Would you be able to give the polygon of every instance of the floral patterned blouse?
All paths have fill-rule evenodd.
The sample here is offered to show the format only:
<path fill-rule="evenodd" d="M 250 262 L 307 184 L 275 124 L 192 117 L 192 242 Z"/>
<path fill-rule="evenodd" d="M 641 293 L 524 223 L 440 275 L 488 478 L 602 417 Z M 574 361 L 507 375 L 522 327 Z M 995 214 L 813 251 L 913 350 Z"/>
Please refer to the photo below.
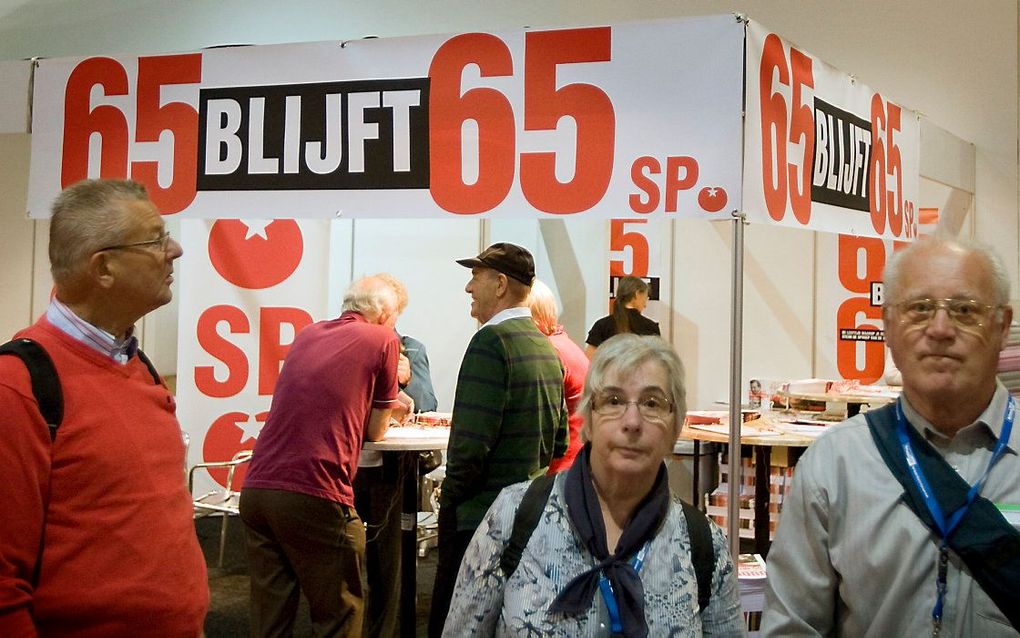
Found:
<path fill-rule="evenodd" d="M 473 538 L 459 569 L 456 587 L 443 636 L 553 636 L 574 637 L 611 635 L 609 617 L 601 595 L 596 590 L 590 608 L 581 615 L 548 612 L 553 599 L 575 576 L 597 564 L 573 530 L 562 495 L 566 473 L 561 473 L 515 572 L 507 580 L 498 565 L 504 548 L 508 544 L 515 513 L 529 483 L 525 482 L 506 487 L 491 506 Z M 696 577 L 691 559 L 687 523 L 681 506 L 675 495 L 666 519 L 650 543 L 645 563 L 639 572 L 645 595 L 645 615 L 650 637 L 671 636 L 741 636 L 746 631 L 739 601 L 736 573 L 722 530 L 712 522 L 711 527 L 716 560 L 712 581 L 710 604 L 699 614 Z"/>

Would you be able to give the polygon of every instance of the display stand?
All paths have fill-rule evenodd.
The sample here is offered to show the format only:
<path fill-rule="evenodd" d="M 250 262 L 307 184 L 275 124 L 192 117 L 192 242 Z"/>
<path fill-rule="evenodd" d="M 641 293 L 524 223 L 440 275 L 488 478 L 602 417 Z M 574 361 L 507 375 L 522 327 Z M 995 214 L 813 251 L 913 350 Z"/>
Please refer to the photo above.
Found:
<path fill-rule="evenodd" d="M 727 531 L 731 555 L 736 557 L 740 555 L 739 522 L 739 507 L 741 474 L 740 457 L 740 425 L 742 421 L 741 397 L 743 302 L 743 283 L 744 215 L 736 210 L 733 214 L 733 255 L 731 295 L 731 341 L 729 405 L 730 417 L 729 451 L 728 458 L 731 475 L 729 485 Z M 698 450 L 696 446 L 695 451 L 695 465 L 698 461 Z"/>
<path fill-rule="evenodd" d="M 789 434 L 762 436 L 740 436 L 740 427 L 730 427 L 730 436 L 693 428 L 686 425 L 681 430 L 680 438 L 694 441 L 694 460 L 696 465 L 699 460 L 701 442 L 727 443 L 729 447 L 728 458 L 730 478 L 728 484 L 727 511 L 727 531 L 732 551 L 735 544 L 737 551 L 732 555 L 739 556 L 739 516 L 741 473 L 741 446 L 751 446 L 755 459 L 755 484 L 756 492 L 754 502 L 755 524 L 754 533 L 755 553 L 767 554 L 769 543 L 769 499 L 758 492 L 763 486 L 767 496 L 772 447 L 807 448 L 815 439 L 811 437 Z M 733 442 L 734 433 L 737 441 Z"/>
<path fill-rule="evenodd" d="M 400 474 L 403 478 L 400 490 L 401 508 L 401 577 L 402 582 L 399 607 L 400 635 L 413 638 L 416 634 L 417 592 L 417 564 L 416 560 L 418 497 L 421 478 L 419 470 L 420 451 L 445 450 L 448 444 L 449 428 L 429 428 L 427 436 L 409 436 L 411 429 L 417 434 L 423 431 L 419 429 L 393 427 L 388 430 L 383 440 L 374 442 L 365 442 L 363 449 L 399 455 Z"/>

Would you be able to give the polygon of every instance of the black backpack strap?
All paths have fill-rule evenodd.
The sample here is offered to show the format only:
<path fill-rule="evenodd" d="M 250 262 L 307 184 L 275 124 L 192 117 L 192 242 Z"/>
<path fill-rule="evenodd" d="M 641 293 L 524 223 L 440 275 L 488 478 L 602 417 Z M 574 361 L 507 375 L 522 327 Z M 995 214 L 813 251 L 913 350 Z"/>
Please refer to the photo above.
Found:
<path fill-rule="evenodd" d="M 51 440 L 55 439 L 57 431 L 63 417 L 63 399 L 61 385 L 54 365 L 48 353 L 37 342 L 22 337 L 0 345 L 0 354 L 10 354 L 19 357 L 24 363 L 30 375 L 32 391 L 38 403 L 40 412 L 49 427 Z"/>
<path fill-rule="evenodd" d="M 688 524 L 692 561 L 698 586 L 698 592 L 699 614 L 707 607 L 711 599 L 712 579 L 715 566 L 715 554 L 711 530 L 707 517 L 698 509 L 684 501 L 680 501 Z"/>
<path fill-rule="evenodd" d="M 149 359 L 139 347 L 136 352 L 137 356 L 145 365 L 153 378 L 156 385 L 162 385 L 163 383 L 159 374 Z"/>
<path fill-rule="evenodd" d="M 517 567 L 523 554 L 524 549 L 538 523 L 554 484 L 555 475 L 542 475 L 531 482 L 522 498 L 515 515 L 509 542 L 501 555 L 500 567 L 507 579 L 513 574 Z"/>

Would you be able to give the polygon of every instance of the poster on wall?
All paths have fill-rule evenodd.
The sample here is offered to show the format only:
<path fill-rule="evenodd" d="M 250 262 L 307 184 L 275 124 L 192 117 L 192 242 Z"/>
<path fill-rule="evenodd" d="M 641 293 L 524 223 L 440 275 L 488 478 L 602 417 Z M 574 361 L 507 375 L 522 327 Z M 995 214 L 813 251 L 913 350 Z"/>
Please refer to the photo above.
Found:
<path fill-rule="evenodd" d="M 598 217 L 690 216 L 715 218 L 740 208 L 741 109 L 744 24 L 731 15 L 590 27 L 226 48 L 171 55 L 40 60 L 35 72 L 29 212 L 32 217 L 45 217 L 53 197 L 64 187 L 85 177 L 129 177 L 145 182 L 161 212 L 189 218 L 394 218 L 479 217 L 542 218 L 582 214 Z"/>
<path fill-rule="evenodd" d="M 911 241 L 916 235 L 919 186 L 919 116 L 785 40 L 752 21 L 747 27 L 747 84 L 743 194 L 744 209 L 749 221 L 862 236 Z"/>
<path fill-rule="evenodd" d="M 886 352 L 882 306 L 884 302 L 883 271 L 892 253 L 908 243 L 870 237 L 819 234 L 817 303 L 818 342 L 816 368 L 822 378 L 857 380 L 864 384 L 881 384 L 886 368 Z"/>
<path fill-rule="evenodd" d="M 227 461 L 239 450 L 252 449 L 265 422 L 280 368 L 298 330 L 327 315 L 329 271 L 330 222 L 325 220 L 186 220 L 181 224 L 182 241 L 187 257 L 179 262 L 181 281 L 192 282 L 180 297 L 178 373 L 177 379 L 178 417 L 189 438 L 189 466 L 200 461 Z M 208 475 L 196 476 L 195 493 L 204 493 Z M 234 477 L 235 486 L 243 482 L 243 474 Z M 221 484 L 225 476 L 212 475 Z"/>

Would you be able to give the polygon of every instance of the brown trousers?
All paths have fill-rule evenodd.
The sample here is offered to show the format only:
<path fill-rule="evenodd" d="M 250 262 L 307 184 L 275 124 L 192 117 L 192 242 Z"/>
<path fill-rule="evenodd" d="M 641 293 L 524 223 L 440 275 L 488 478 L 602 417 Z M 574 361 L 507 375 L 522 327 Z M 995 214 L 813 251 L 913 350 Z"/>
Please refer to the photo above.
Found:
<path fill-rule="evenodd" d="M 251 582 L 251 611 L 252 635 L 259 637 L 288 637 L 292 634 L 300 593 L 304 593 L 309 603 L 312 626 L 317 636 L 355 637 L 362 636 L 365 587 L 363 577 L 366 536 L 362 522 L 353 508 L 331 501 L 293 492 L 245 488 L 240 496 L 240 515 L 246 527 L 248 566 Z"/>

